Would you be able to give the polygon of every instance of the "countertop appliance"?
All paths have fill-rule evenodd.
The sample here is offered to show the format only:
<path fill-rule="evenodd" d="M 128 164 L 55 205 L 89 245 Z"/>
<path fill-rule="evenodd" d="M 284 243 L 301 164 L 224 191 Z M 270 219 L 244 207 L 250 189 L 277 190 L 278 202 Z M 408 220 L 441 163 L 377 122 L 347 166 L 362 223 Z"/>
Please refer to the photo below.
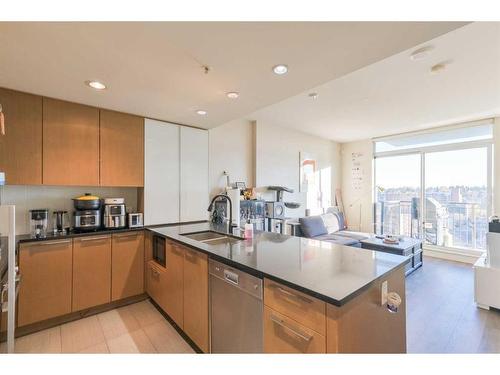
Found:
<path fill-rule="evenodd" d="M 474 280 L 475 301 L 478 307 L 488 309 L 492 307 L 500 309 L 500 221 L 497 217 L 493 217 L 489 224 L 489 231 L 486 235 L 487 239 L 487 254 L 479 258 L 474 265 Z"/>
<path fill-rule="evenodd" d="M 245 223 L 249 221 L 253 224 L 254 230 L 261 231 L 266 231 L 266 219 L 265 215 L 266 209 L 266 202 L 263 200 L 241 200 L 240 203 L 240 227 L 244 227 Z"/>
<path fill-rule="evenodd" d="M 127 224 L 126 223 L 126 211 L 125 202 L 124 198 L 105 198 L 104 201 L 104 212 L 103 219 L 105 228 L 125 228 Z"/>
<path fill-rule="evenodd" d="M 60 210 L 58 211 L 54 211 L 53 214 L 53 232 L 56 234 L 65 234 L 69 233 L 70 229 L 70 226 L 68 212 L 64 210 Z"/>
<path fill-rule="evenodd" d="M 128 216 L 128 224 L 129 228 L 133 228 L 142 227 L 143 225 L 143 214 L 141 213 L 129 213 Z"/>
<path fill-rule="evenodd" d="M 48 224 L 48 216 L 49 212 L 48 209 L 33 209 L 29 211 L 30 223 L 30 231 L 31 235 L 35 238 L 42 238 L 46 237 Z"/>
<path fill-rule="evenodd" d="M 98 230 L 101 226 L 101 214 L 100 210 L 78 210 L 73 212 L 74 226 L 75 231 L 93 231 Z"/>
<path fill-rule="evenodd" d="M 261 279 L 216 261 L 209 259 L 210 287 L 211 344 L 211 353 L 263 353 L 263 284 Z"/>
<path fill-rule="evenodd" d="M 101 201 L 99 197 L 91 195 L 90 193 L 86 193 L 82 196 L 73 198 L 73 201 L 75 210 L 73 213 L 73 222 L 74 230 L 78 232 L 85 231 L 93 231 L 98 230 L 101 226 L 102 221 L 101 218 Z"/>

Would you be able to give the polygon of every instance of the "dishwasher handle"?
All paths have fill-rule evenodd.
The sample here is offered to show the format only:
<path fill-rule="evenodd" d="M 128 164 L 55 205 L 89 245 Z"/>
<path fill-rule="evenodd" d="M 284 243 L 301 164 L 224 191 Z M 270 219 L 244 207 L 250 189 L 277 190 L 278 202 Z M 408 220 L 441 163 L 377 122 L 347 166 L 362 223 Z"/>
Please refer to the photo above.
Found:
<path fill-rule="evenodd" d="M 225 269 L 224 272 L 224 279 L 229 282 L 235 285 L 239 285 L 239 276 L 238 274 L 227 269 Z"/>

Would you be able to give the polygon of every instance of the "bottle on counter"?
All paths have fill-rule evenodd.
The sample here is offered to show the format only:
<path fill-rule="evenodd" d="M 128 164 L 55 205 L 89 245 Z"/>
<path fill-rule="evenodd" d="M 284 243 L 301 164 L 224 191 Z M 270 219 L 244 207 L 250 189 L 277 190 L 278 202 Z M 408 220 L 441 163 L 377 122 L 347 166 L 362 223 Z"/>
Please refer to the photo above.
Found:
<path fill-rule="evenodd" d="M 250 219 L 247 219 L 247 222 L 245 223 L 244 230 L 244 238 L 247 239 L 252 239 L 253 237 L 253 225 L 250 221 Z"/>

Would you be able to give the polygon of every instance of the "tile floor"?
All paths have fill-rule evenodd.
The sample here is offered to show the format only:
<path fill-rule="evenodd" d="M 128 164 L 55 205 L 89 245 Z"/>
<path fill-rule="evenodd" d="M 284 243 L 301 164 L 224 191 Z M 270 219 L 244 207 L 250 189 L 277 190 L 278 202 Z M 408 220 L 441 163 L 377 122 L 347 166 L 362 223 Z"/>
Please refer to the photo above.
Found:
<path fill-rule="evenodd" d="M 92 316 L 22 337 L 16 339 L 16 352 L 21 353 L 194 353 L 194 351 L 148 300 Z"/>

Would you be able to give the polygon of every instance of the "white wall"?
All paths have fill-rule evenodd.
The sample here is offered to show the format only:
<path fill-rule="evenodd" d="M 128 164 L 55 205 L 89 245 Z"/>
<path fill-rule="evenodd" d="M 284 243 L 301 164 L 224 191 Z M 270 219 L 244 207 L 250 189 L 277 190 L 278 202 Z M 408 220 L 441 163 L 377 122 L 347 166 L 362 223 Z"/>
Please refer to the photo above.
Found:
<path fill-rule="evenodd" d="M 500 117 L 495 118 L 494 133 L 494 157 L 493 164 L 494 168 L 493 173 L 493 214 L 500 215 Z"/>
<path fill-rule="evenodd" d="M 331 202 L 334 202 L 335 189 L 340 186 L 340 148 L 338 143 L 287 128 L 268 123 L 258 122 L 255 125 L 255 186 L 260 187 L 274 185 L 281 185 L 294 189 L 294 194 L 284 193 L 284 201 L 295 201 L 301 203 L 301 208 L 293 210 L 287 209 L 285 214 L 290 217 L 299 217 L 305 215 L 306 199 L 306 194 L 299 192 L 300 176 L 300 152 L 306 152 L 316 155 L 319 169 L 330 169 L 331 177 Z"/>
<path fill-rule="evenodd" d="M 254 174 L 253 127 L 251 121 L 241 120 L 235 120 L 217 127 L 209 130 L 209 186 L 210 196 L 221 192 L 226 185 L 226 179 L 223 175 L 223 170 L 229 173 L 231 182 L 241 181 L 245 182 L 247 186 L 254 186 Z"/>
<path fill-rule="evenodd" d="M 346 218 L 349 228 L 353 230 L 360 230 L 366 232 L 373 232 L 373 196 L 372 192 L 373 176 L 373 149 L 371 140 L 366 140 L 348 143 L 341 144 L 342 175 L 342 196 Z M 353 153 L 362 154 L 359 156 L 360 166 L 362 170 L 362 182 L 359 186 L 353 183 L 352 175 L 353 161 Z"/>
<path fill-rule="evenodd" d="M 16 234 L 22 234 L 29 233 L 29 210 L 46 208 L 50 210 L 49 215 L 49 229 L 52 228 L 52 212 L 55 210 L 67 210 L 72 220 L 73 203 L 72 198 L 82 195 L 87 192 L 94 194 L 102 198 L 111 197 L 123 197 L 127 206 L 127 210 L 134 212 L 137 208 L 137 188 L 92 187 L 73 187 L 51 186 L 33 186 L 8 185 L 0 187 L 2 204 L 14 204 L 16 207 Z M 6 229 L 2 227 L 2 223 L 0 223 L 0 232 L 4 234 Z"/>

